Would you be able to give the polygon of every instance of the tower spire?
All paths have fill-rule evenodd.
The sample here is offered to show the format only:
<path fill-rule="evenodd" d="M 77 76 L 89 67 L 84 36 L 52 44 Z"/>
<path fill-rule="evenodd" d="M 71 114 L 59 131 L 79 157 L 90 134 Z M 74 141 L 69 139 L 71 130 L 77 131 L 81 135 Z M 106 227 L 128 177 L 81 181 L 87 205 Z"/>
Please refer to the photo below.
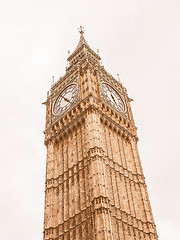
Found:
<path fill-rule="evenodd" d="M 84 34 L 85 30 L 84 31 L 84 27 L 80 26 L 78 29 L 80 34 L 80 39 L 76 49 L 80 47 L 80 46 L 84 44 L 88 46 L 88 44 L 87 44 L 83 34 Z"/>
<path fill-rule="evenodd" d="M 78 29 L 78 30 L 80 34 L 80 38 L 78 44 L 73 53 L 69 56 L 67 60 L 70 61 L 72 60 L 70 59 L 74 59 L 73 58 L 82 48 L 84 46 L 85 51 L 91 52 L 98 61 L 101 59 L 99 55 L 94 52 L 89 46 L 86 41 L 84 35 L 84 31 L 85 33 L 84 27 L 80 26 Z M 71 61 L 70 64 L 71 66 Z"/>

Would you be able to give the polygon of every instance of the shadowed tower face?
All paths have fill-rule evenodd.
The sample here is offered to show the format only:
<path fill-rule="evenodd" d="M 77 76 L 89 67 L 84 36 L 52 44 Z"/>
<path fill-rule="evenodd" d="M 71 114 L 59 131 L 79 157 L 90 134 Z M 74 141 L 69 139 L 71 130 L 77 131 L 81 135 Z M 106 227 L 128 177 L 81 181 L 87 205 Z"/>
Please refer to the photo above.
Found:
<path fill-rule="evenodd" d="M 158 239 L 141 164 L 137 147 L 137 143 L 138 139 L 130 105 L 131 100 L 122 84 L 111 76 L 100 63 L 100 57 L 89 46 L 85 40 L 82 27 L 80 29 L 80 39 L 77 48 L 68 58 L 69 65 L 66 69 L 65 75 L 58 80 L 51 88 L 45 103 L 46 107 L 46 117 L 45 144 L 47 148 L 46 176 L 45 191 L 44 224 L 43 240 L 49 240 L 138 240 L 147 240 Z"/>

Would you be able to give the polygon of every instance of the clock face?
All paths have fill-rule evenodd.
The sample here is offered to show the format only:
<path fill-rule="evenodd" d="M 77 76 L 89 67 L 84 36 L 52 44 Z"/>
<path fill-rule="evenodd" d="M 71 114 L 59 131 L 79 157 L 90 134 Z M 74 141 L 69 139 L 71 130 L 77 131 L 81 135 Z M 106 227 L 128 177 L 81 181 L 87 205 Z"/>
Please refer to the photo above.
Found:
<path fill-rule="evenodd" d="M 103 83 L 102 86 L 102 91 L 105 97 L 109 103 L 119 111 L 122 112 L 124 112 L 125 108 L 123 101 L 119 94 L 110 86 L 107 84 Z"/>
<path fill-rule="evenodd" d="M 77 97 L 78 89 L 77 85 L 76 84 L 72 84 L 70 85 L 66 88 L 61 93 L 58 97 L 54 105 L 54 106 L 53 110 L 54 114 L 58 115 L 65 111 L 69 108 L 76 98 Z"/>

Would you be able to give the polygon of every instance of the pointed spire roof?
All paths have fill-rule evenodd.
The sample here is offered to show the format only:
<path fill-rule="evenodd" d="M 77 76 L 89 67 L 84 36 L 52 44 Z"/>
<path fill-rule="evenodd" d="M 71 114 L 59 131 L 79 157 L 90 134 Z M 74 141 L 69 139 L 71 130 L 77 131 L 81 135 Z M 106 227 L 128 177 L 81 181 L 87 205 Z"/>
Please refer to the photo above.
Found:
<path fill-rule="evenodd" d="M 80 39 L 78 44 L 76 48 L 77 49 L 83 45 L 85 45 L 89 47 L 85 39 L 83 33 L 84 35 L 84 28 L 81 26 L 80 25 L 79 31 L 80 35 Z"/>
<path fill-rule="evenodd" d="M 69 56 L 67 60 L 70 61 L 76 54 L 83 46 L 86 46 L 87 49 L 96 56 L 99 60 L 101 59 L 99 55 L 94 52 L 89 46 L 86 41 L 84 37 L 84 29 L 81 25 L 79 29 L 80 37 L 79 42 L 76 48 L 73 53 Z"/>

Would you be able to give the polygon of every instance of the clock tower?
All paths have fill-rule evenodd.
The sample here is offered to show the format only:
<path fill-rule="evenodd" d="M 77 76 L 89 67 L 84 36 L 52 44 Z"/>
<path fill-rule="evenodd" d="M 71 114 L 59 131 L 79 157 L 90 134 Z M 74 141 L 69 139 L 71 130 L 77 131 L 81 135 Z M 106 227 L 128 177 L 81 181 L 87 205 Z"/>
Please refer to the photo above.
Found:
<path fill-rule="evenodd" d="M 66 74 L 56 82 L 52 86 L 45 102 L 46 108 L 45 144 L 47 149 L 45 193 L 44 220 L 43 240 L 50 240 L 157 240 L 158 238 L 146 186 L 137 146 L 138 139 L 136 130 L 130 105 L 132 99 L 129 98 L 126 90 L 121 83 L 110 75 L 100 63 L 100 56 L 91 49 L 85 40 L 84 35 L 84 30 L 80 26 L 80 40 L 75 50 L 68 58 L 69 65 L 66 69 Z"/>

